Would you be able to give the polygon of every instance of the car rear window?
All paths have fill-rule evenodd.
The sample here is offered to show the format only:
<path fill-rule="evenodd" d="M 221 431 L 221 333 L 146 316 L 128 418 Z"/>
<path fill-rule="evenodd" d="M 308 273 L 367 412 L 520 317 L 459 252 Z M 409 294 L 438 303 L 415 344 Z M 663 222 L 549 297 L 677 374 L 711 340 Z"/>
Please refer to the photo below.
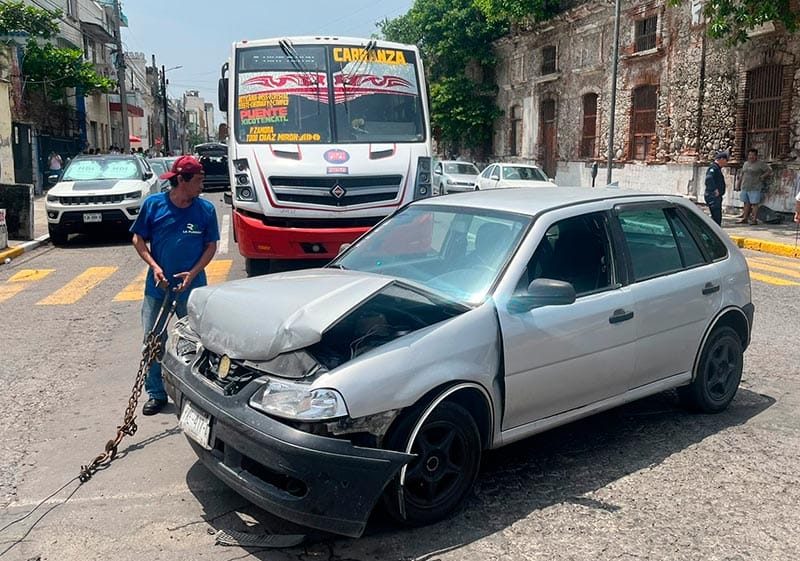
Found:
<path fill-rule="evenodd" d="M 681 209 L 680 214 L 683 219 L 686 220 L 696 235 L 700 243 L 704 248 L 711 259 L 715 261 L 726 257 L 728 253 L 727 248 L 724 243 L 709 226 L 698 216 L 693 212 L 689 210 Z"/>

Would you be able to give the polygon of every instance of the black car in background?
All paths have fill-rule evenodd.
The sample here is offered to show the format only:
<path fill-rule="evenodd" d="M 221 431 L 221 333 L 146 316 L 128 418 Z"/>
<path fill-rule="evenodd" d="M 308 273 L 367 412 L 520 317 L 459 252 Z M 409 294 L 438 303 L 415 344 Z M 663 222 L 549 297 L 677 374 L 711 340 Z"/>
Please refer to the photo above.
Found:
<path fill-rule="evenodd" d="M 215 188 L 226 188 L 230 186 L 228 167 L 228 148 L 226 144 L 218 143 L 203 143 L 195 146 L 195 152 L 204 169 L 205 175 L 204 184 L 204 188 L 209 190 Z"/>

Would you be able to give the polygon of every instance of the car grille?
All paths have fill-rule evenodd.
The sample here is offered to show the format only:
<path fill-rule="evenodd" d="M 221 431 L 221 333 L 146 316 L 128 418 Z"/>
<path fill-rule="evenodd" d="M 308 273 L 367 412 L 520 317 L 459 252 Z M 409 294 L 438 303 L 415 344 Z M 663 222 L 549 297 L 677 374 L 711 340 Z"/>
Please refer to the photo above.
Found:
<path fill-rule="evenodd" d="M 63 205 L 81 205 L 104 204 L 117 204 L 124 201 L 124 195 L 120 194 L 113 195 L 76 196 L 58 196 L 58 202 Z"/>
<path fill-rule="evenodd" d="M 222 390 L 225 395 L 234 395 L 252 380 L 265 374 L 251 368 L 245 367 L 241 362 L 237 361 L 231 360 L 229 372 L 222 378 L 219 371 L 221 356 L 206 349 L 200 359 L 196 364 L 196 369 L 197 373 L 211 382 Z"/>
<path fill-rule="evenodd" d="M 281 202 L 288 202 L 314 204 L 324 206 L 343 207 L 378 202 L 396 200 L 404 178 L 400 175 L 390 175 L 388 176 L 320 177 L 270 177 L 269 182 L 277 200 Z"/>

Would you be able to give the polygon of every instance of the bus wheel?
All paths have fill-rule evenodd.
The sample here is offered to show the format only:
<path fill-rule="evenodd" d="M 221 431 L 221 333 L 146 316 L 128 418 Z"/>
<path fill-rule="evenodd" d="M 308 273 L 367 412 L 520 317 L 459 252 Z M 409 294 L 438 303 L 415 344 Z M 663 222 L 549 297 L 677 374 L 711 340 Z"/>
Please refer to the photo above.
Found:
<path fill-rule="evenodd" d="M 255 259 L 245 258 L 245 267 L 248 278 L 267 274 L 270 272 L 270 261 L 266 259 Z"/>

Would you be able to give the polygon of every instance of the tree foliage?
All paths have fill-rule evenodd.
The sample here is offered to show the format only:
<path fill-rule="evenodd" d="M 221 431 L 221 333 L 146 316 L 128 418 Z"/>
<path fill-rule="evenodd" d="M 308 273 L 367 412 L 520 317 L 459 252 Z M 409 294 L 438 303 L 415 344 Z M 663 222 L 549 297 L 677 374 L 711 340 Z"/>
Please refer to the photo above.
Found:
<path fill-rule="evenodd" d="M 703 11 L 708 24 L 708 34 L 713 37 L 727 40 L 733 46 L 747 41 L 748 37 L 747 33 L 754 28 L 768 22 L 774 21 L 783 24 L 788 32 L 796 32 L 800 15 L 800 10 L 792 7 L 794 3 L 790 0 L 708 0 L 704 5 Z M 677 6 L 687 0 L 669 0 L 670 6 Z"/>
<path fill-rule="evenodd" d="M 494 103 L 494 86 L 468 79 L 465 73 L 468 65 L 490 71 L 495 59 L 491 43 L 508 31 L 508 23 L 500 19 L 488 20 L 477 8 L 472 0 L 417 0 L 405 15 L 379 23 L 381 34 L 386 39 L 405 43 L 416 44 L 420 49 L 430 84 L 432 123 L 437 139 L 454 149 L 459 146 L 477 149 L 483 148 L 491 138 L 493 123 L 500 113 Z"/>
<path fill-rule="evenodd" d="M 517 22 L 528 19 L 539 21 L 545 20 L 553 16 L 559 11 L 560 3 L 558 0 L 474 0 L 476 7 L 489 19 L 496 19 Z"/>
<path fill-rule="evenodd" d="M 23 50 L 22 75 L 26 89 L 43 92 L 52 99 L 63 99 L 67 88 L 77 88 L 83 95 L 112 91 L 116 82 L 97 73 L 92 63 L 83 60 L 83 52 L 79 49 L 60 48 L 46 41 L 59 33 L 58 20 L 62 14 L 59 10 L 51 11 L 26 5 L 20 1 L 0 4 L 0 35 L 27 35 L 28 39 Z"/>

